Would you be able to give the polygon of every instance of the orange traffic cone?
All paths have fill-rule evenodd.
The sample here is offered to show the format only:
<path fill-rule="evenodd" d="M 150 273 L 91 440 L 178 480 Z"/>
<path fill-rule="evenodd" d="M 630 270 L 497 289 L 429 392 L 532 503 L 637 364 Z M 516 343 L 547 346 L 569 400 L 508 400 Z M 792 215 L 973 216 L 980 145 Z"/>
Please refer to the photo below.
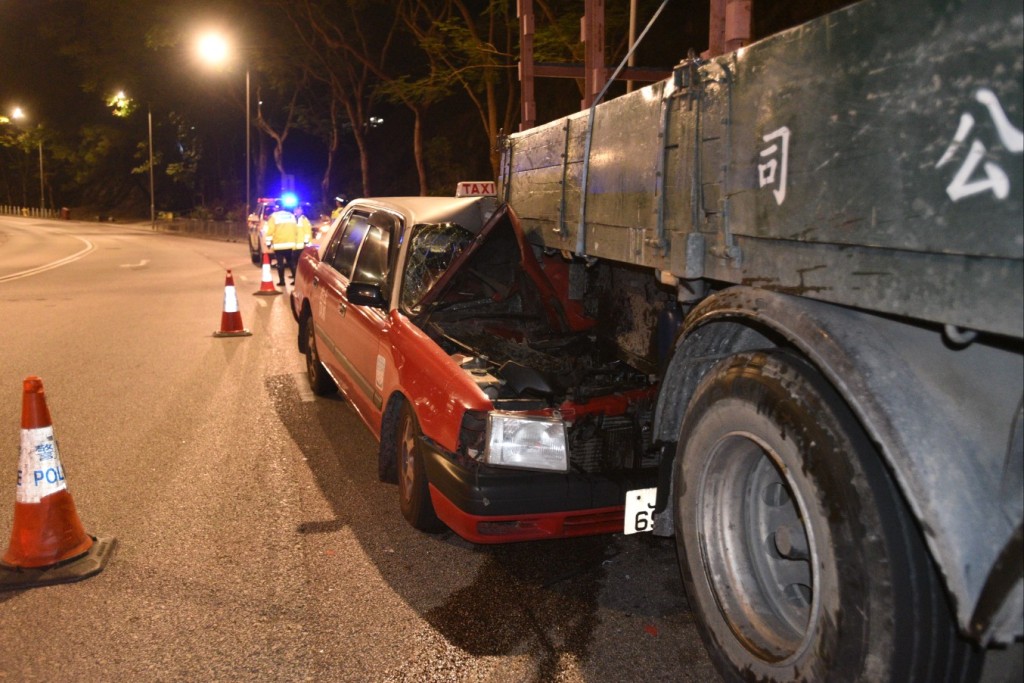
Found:
<path fill-rule="evenodd" d="M 225 282 L 223 311 L 221 321 L 221 330 L 213 332 L 215 337 L 236 336 L 248 336 L 252 334 L 249 330 L 244 328 L 238 306 L 237 294 L 231 270 L 227 270 Z"/>
<path fill-rule="evenodd" d="M 6 589 L 75 581 L 94 575 L 103 569 L 115 545 L 114 538 L 96 539 L 85 532 L 67 486 L 40 377 L 30 376 L 23 381 L 21 446 L 12 534 L 8 548 L 0 561 L 0 589 Z"/>
<path fill-rule="evenodd" d="M 272 277 L 270 261 L 270 257 L 268 252 L 264 252 L 262 257 L 261 280 L 260 288 L 253 295 L 280 295 L 282 292 L 276 289 Z"/>

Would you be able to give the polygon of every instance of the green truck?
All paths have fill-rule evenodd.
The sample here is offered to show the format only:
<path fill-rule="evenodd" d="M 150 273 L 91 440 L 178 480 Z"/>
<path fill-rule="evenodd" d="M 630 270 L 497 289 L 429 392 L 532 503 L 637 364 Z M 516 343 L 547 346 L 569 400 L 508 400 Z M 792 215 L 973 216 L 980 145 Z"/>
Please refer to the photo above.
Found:
<path fill-rule="evenodd" d="M 660 455 L 659 485 L 626 496 L 626 531 L 650 531 L 677 539 L 682 579 L 712 659 L 729 680 L 976 680 L 995 671 L 1019 676 L 1024 617 L 1024 251 L 1022 99 L 1024 24 L 1020 0 L 865 0 L 719 57 L 686 59 L 667 79 L 505 138 L 498 189 L 538 252 L 559 253 L 571 263 L 570 294 L 599 319 L 598 329 L 634 366 L 648 368 L 660 382 L 651 440 Z"/>

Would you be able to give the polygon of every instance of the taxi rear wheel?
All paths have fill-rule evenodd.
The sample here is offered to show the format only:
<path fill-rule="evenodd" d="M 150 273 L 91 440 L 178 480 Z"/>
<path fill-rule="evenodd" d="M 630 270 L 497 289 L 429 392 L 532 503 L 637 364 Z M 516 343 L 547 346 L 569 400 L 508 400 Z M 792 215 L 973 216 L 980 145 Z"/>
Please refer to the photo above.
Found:
<path fill-rule="evenodd" d="M 441 531 L 445 526 L 437 517 L 431 501 L 426 474 L 420 447 L 421 433 L 409 403 L 403 403 L 399 412 L 396 433 L 396 460 L 401 513 L 415 529 L 427 532 Z"/>
<path fill-rule="evenodd" d="M 338 388 L 325 369 L 320 359 L 316 343 L 315 326 L 311 317 L 307 317 L 304 324 L 306 336 L 305 352 L 307 375 L 311 389 L 315 395 L 324 396 L 333 394 Z"/>

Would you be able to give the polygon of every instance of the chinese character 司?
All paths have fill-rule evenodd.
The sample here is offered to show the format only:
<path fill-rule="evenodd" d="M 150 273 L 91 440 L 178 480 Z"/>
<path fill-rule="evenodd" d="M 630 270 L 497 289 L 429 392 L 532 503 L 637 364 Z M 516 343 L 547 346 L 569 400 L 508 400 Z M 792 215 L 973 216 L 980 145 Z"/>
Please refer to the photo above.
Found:
<path fill-rule="evenodd" d="M 774 143 L 760 152 L 760 156 L 768 159 L 764 163 L 758 165 L 759 188 L 771 185 L 777 185 L 772 191 L 778 205 L 782 204 L 786 196 L 788 168 L 788 152 L 790 133 L 788 127 L 784 126 L 763 136 L 762 141 L 769 142 L 779 139 L 779 144 Z M 774 158 L 778 154 L 778 159 Z"/>

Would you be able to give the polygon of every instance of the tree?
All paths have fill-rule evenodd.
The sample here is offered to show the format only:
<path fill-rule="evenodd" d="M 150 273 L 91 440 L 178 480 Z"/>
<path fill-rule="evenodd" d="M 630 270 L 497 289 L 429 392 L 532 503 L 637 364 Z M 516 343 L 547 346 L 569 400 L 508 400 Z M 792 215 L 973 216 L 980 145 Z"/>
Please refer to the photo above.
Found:
<path fill-rule="evenodd" d="M 283 106 L 283 119 L 278 124 L 276 128 L 271 120 L 264 114 L 263 97 L 263 88 L 257 87 L 257 107 L 256 126 L 274 141 L 273 158 L 275 165 L 282 179 L 287 175 L 284 160 L 284 144 L 294 125 L 297 111 L 297 101 L 300 91 L 305 85 L 303 81 L 293 81 L 288 86 L 291 91 L 287 104 Z"/>
<path fill-rule="evenodd" d="M 303 0 L 299 2 L 284 2 L 283 7 L 292 19 L 292 26 L 301 38 L 308 57 L 309 74 L 328 86 L 330 94 L 331 135 L 332 145 L 336 150 L 341 128 L 351 131 L 359 153 L 363 195 L 371 196 L 370 154 L 366 135 L 370 121 L 370 112 L 378 83 L 387 79 L 386 67 L 395 35 L 396 21 L 385 13 L 380 5 L 362 0 L 328 3 Z M 425 173 L 422 169 L 421 155 L 414 151 L 423 187 Z M 339 111 L 344 112 L 348 125 L 339 121 Z"/>
<path fill-rule="evenodd" d="M 416 81 L 416 92 L 430 96 L 456 88 L 461 89 L 477 111 L 489 145 L 489 156 L 493 178 L 498 176 L 499 155 L 497 141 L 500 132 L 511 130 L 518 116 L 518 103 L 516 73 L 518 34 L 516 21 L 509 13 L 510 3 L 500 0 L 484 0 L 472 3 L 468 0 L 400 0 L 397 11 L 429 61 L 429 73 Z"/>

